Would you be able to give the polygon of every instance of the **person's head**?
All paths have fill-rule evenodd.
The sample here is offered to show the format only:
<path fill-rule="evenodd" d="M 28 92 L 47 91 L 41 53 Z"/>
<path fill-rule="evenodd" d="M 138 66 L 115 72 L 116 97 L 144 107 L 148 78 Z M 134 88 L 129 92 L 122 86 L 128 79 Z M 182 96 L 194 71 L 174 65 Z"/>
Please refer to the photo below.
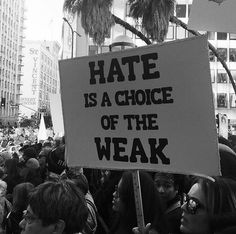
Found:
<path fill-rule="evenodd" d="M 60 146 L 61 142 L 61 137 L 55 137 L 54 141 L 53 142 L 53 146 L 56 147 Z"/>
<path fill-rule="evenodd" d="M 137 226 L 135 202 L 134 193 L 132 172 L 128 171 L 124 172 L 119 182 L 116 190 L 113 194 L 113 210 L 119 212 L 124 226 L 131 230 L 133 227 Z M 139 173 L 140 177 L 140 181 L 142 197 L 143 210 L 145 223 L 151 223 L 155 225 L 158 229 L 160 225 L 154 222 L 157 220 L 161 220 L 163 212 L 163 207 L 162 207 L 159 195 L 155 187 L 154 181 L 148 173 L 141 171 Z"/>
<path fill-rule="evenodd" d="M 77 186 L 73 182 L 69 180 L 62 180 L 58 182 L 46 182 L 36 187 L 31 193 L 29 199 L 29 203 L 24 219 L 20 223 L 21 228 L 23 229 L 21 233 L 24 234 L 63 234 L 61 233 L 72 234 L 77 233 L 82 231 L 88 216 L 88 211 L 85 200 L 84 196 Z"/>
<path fill-rule="evenodd" d="M 25 183 L 21 183 L 15 186 L 13 190 L 13 209 L 15 210 L 22 211 L 26 209 L 28 204 L 29 193 L 33 190 L 34 186 L 33 184 L 27 182 Z"/>
<path fill-rule="evenodd" d="M 5 170 L 5 174 L 6 172 L 8 176 L 11 177 L 17 177 L 19 176 L 18 171 L 18 161 L 14 158 L 10 159 L 7 159 L 4 166 Z"/>
<path fill-rule="evenodd" d="M 51 150 L 52 145 L 51 141 L 50 141 L 47 140 L 43 142 L 42 147 L 45 148 L 50 148 Z"/>
<path fill-rule="evenodd" d="M 157 189 L 162 199 L 166 202 L 167 202 L 175 198 L 178 193 L 178 186 L 175 180 L 175 178 L 173 174 L 167 173 L 163 173 L 157 172 L 154 177 L 154 181 Z"/>
<path fill-rule="evenodd" d="M 28 159 L 26 163 L 26 167 L 30 169 L 38 169 L 40 166 L 39 161 L 35 158 L 31 158 L 29 159 Z"/>
<path fill-rule="evenodd" d="M 224 221 L 228 214 L 236 213 L 236 182 L 230 179 L 219 177 L 214 177 L 215 181 L 214 182 L 208 179 L 199 179 L 191 188 L 182 207 L 183 212 L 182 216 L 180 229 L 183 234 L 212 234 L 218 231 L 227 227 L 232 220 Z M 234 225 L 236 225 L 235 218 L 234 216 Z"/>
<path fill-rule="evenodd" d="M 36 150 L 34 149 L 36 148 L 30 147 L 26 148 L 23 152 L 23 155 L 22 156 L 24 160 L 25 161 L 26 161 L 31 158 L 36 158 L 37 154 Z"/>

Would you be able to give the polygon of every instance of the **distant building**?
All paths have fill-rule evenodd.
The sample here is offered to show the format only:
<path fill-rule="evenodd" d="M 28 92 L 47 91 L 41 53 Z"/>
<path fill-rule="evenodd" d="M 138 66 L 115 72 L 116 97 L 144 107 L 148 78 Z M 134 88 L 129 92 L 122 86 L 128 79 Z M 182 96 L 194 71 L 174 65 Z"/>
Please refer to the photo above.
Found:
<path fill-rule="evenodd" d="M 233 133 L 236 134 L 236 97 L 231 83 L 225 70 L 217 59 L 213 55 L 209 50 L 209 58 L 210 64 L 213 95 L 213 100 L 215 108 L 215 114 L 219 113 L 227 115 L 229 121 L 229 125 Z M 137 46 L 142 46 L 147 45 L 141 39 L 121 26 L 117 24 L 112 28 L 104 43 L 101 47 L 95 46 L 92 39 L 89 35 L 85 35 L 84 31 L 81 25 L 80 19 L 76 15 L 73 21 L 72 17 L 69 19 L 73 28 L 83 36 L 81 37 L 74 36 L 74 57 L 98 54 L 108 52 L 109 50 L 109 45 L 120 35 L 125 35 L 132 39 Z M 212 32 L 199 32 L 203 34 L 207 33 L 209 41 L 213 44 L 221 56 L 225 61 L 230 70 L 236 83 L 236 34 L 232 33 Z M 114 0 L 112 9 L 112 13 L 138 29 L 141 29 L 141 21 L 137 20 L 138 21 L 133 20 L 128 14 L 129 10 L 129 6 L 126 0 Z M 176 0 L 177 3 L 175 7 L 175 15 L 184 22 L 187 24 L 190 13 L 192 2 L 192 0 Z M 194 36 L 181 27 L 170 23 L 168 32 L 166 37 L 166 41 L 182 39 Z M 71 49 L 71 32 L 68 25 L 64 26 L 64 39 L 62 42 L 66 50 L 64 54 L 68 57 L 69 53 L 69 49 Z M 66 56 L 62 56 L 62 58 L 66 58 Z"/>
<path fill-rule="evenodd" d="M 0 100 L 1 104 L 0 109 L 0 125 L 2 124 L 6 126 L 8 123 L 12 125 L 17 122 L 18 116 L 18 104 L 20 97 L 20 91 L 22 71 L 22 62 L 23 54 L 22 54 L 24 34 L 24 14 L 25 10 L 24 8 L 25 4 L 25 0 L 1 0 L 0 3 L 0 65 Z"/>
<path fill-rule="evenodd" d="M 55 94 L 59 92 L 59 82 L 58 59 L 60 47 L 58 43 L 54 41 L 25 41 L 25 45 L 24 54 L 25 54 L 23 72 L 21 92 L 22 93 L 19 104 L 20 108 L 20 116 L 26 116 L 30 118 L 33 114 L 40 112 L 50 112 L 50 104 L 49 95 L 50 93 Z"/>

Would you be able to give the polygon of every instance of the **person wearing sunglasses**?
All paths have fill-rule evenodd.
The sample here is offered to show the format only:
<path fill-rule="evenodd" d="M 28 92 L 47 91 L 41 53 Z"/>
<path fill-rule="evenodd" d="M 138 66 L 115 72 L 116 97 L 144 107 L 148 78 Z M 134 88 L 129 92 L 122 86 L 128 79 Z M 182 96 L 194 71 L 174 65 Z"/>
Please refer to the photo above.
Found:
<path fill-rule="evenodd" d="M 180 229 L 182 234 L 236 234 L 236 181 L 232 179 L 219 176 L 220 177 L 211 177 L 214 179 L 212 180 L 204 178 L 198 178 L 194 183 L 190 189 L 181 208 L 183 210 Z M 133 229 L 133 233 L 138 234 L 150 234 L 150 224 L 147 224 L 145 229 L 142 233 L 138 227 Z"/>
<path fill-rule="evenodd" d="M 236 181 L 228 178 L 218 177 L 213 177 L 214 181 L 204 178 L 199 179 L 191 188 L 189 192 L 186 196 L 184 204 L 182 206 L 183 211 L 182 216 L 180 229 L 183 234 L 217 234 L 222 233 L 232 234 L 236 233 Z"/>
<path fill-rule="evenodd" d="M 78 233 L 82 231 L 85 225 L 88 215 L 88 209 L 85 201 L 85 197 L 73 181 L 69 180 L 61 180 L 58 182 L 46 182 L 38 186 L 34 189 L 30 195 L 29 199 L 29 203 L 27 209 L 24 213 L 23 219 L 20 223 L 20 227 L 22 228 L 21 234 L 73 234 Z"/>

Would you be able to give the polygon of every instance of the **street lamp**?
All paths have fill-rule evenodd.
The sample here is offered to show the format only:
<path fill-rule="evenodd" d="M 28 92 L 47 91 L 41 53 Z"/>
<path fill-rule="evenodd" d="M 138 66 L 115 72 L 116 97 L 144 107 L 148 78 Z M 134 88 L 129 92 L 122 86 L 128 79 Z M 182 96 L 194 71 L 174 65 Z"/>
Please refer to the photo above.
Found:
<path fill-rule="evenodd" d="M 131 38 L 126 35 L 120 35 L 116 37 L 109 46 L 109 50 L 112 51 L 116 51 L 128 49 L 133 48 L 137 47 L 136 46 Z"/>
<path fill-rule="evenodd" d="M 63 16 L 63 20 L 69 25 L 72 35 L 72 39 L 71 54 L 71 58 L 73 58 L 73 51 L 74 37 L 74 33 L 76 33 L 80 38 L 81 36 L 78 32 L 74 31 L 71 25 L 68 20 L 64 17 Z"/>

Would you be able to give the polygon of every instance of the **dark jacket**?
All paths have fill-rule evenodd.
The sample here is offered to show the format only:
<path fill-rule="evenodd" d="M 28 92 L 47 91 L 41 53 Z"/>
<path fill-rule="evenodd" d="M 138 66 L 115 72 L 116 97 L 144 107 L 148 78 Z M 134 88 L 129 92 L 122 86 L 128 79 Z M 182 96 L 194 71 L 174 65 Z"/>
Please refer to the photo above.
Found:
<path fill-rule="evenodd" d="M 182 215 L 181 204 L 180 200 L 178 196 L 176 196 L 176 197 L 167 203 L 167 208 L 164 215 L 167 221 L 167 225 L 169 233 L 177 234 L 181 234 L 180 230 L 181 218 Z"/>
<path fill-rule="evenodd" d="M 8 215 L 6 221 L 6 234 L 20 234 L 21 232 L 21 227 L 20 229 L 19 224 L 23 217 L 23 212 L 17 211 L 11 211 Z"/>

